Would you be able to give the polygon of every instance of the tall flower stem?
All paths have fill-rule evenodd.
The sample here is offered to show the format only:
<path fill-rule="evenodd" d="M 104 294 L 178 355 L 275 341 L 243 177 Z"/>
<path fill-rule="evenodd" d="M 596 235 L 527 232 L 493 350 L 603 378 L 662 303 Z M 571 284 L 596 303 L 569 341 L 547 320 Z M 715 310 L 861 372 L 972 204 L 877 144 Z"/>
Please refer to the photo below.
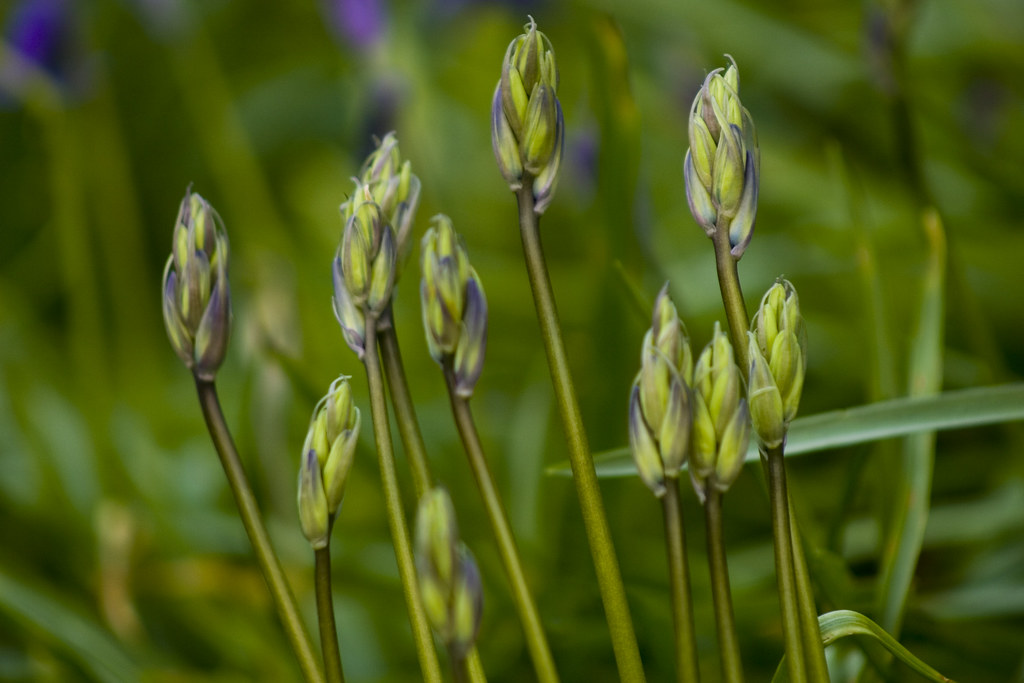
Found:
<path fill-rule="evenodd" d="M 214 382 L 197 378 L 195 382 L 199 401 L 210 435 L 221 461 L 246 531 L 271 594 L 277 612 L 304 676 L 308 682 L 323 683 L 324 677 L 317 661 L 313 646 L 303 624 L 297 605 L 260 515 L 257 504 L 223 414 Z"/>
<path fill-rule="evenodd" d="M 533 180 L 527 173 L 517 194 L 520 228 L 526 265 L 561 418 L 568 442 L 570 463 L 612 642 L 620 679 L 627 682 L 645 681 L 645 677 L 623 583 L 604 508 L 594 465 L 590 454 L 559 325 L 556 306 L 539 236 L 539 220 L 534 211 Z"/>
<path fill-rule="evenodd" d="M 807 675 L 804 649 L 798 612 L 799 611 L 793 562 L 793 548 L 786 479 L 784 469 L 782 447 L 762 450 L 767 466 L 772 525 L 774 540 L 775 562 L 778 585 L 788 672 L 791 683 L 800 683 L 808 680 Z"/>
<path fill-rule="evenodd" d="M 749 327 L 749 319 L 738 275 L 737 260 L 731 255 L 728 226 L 720 221 L 713 238 L 716 261 L 716 268 L 732 344 L 736 357 L 736 361 L 745 379 L 749 370 L 749 359 L 747 355 L 747 343 L 746 332 Z"/>
<path fill-rule="evenodd" d="M 454 418 L 486 511 L 511 588 L 513 600 L 524 629 L 527 645 L 539 680 L 543 683 L 556 683 L 559 679 L 551 652 L 535 602 L 528 586 L 511 527 L 489 468 L 467 399 L 459 397 L 456 392 L 456 378 L 450 363 L 445 364 L 444 373 Z"/>
<path fill-rule="evenodd" d="M 735 629 L 727 563 L 722 527 L 721 504 L 722 494 L 710 485 L 706 490 L 705 514 L 708 558 L 713 600 L 722 666 L 722 680 L 728 683 L 739 683 L 743 681 L 742 665 L 738 640 Z"/>
<path fill-rule="evenodd" d="M 471 683 L 471 677 L 467 657 L 458 655 L 453 648 L 449 648 L 449 660 L 454 683 Z"/>
<path fill-rule="evenodd" d="M 344 678 L 341 661 L 332 597 L 330 548 L 328 540 L 328 547 L 315 550 L 315 585 L 316 601 L 322 652 L 323 656 L 327 683 L 344 683 Z"/>
<path fill-rule="evenodd" d="M 815 683 L 829 683 L 830 679 L 821 634 L 816 606 L 796 515 L 790 497 L 788 509 L 790 523 L 794 576 L 799 610 L 798 615 L 807 660 L 809 680 Z"/>
<path fill-rule="evenodd" d="M 364 363 L 371 402 L 371 411 L 385 502 L 392 539 L 423 678 L 430 683 L 440 683 L 442 679 L 440 666 L 419 592 L 414 561 L 399 489 L 387 412 L 381 367 L 376 348 L 376 335 L 377 318 L 368 314 L 366 321 L 366 330 Z"/>
<path fill-rule="evenodd" d="M 684 527 L 680 499 L 678 478 L 674 477 L 666 481 L 666 493 L 661 499 L 664 518 L 675 636 L 675 651 L 677 678 L 680 683 L 698 683 L 700 679 L 691 596 L 690 582 L 685 543 Z"/>
<path fill-rule="evenodd" d="M 378 345 L 399 432 L 410 465 L 417 497 L 421 495 L 431 487 L 432 478 L 426 454 L 426 450 L 416 417 L 414 403 L 410 394 L 393 320 L 392 309 L 390 304 L 381 316 L 377 327 L 378 337 Z"/>

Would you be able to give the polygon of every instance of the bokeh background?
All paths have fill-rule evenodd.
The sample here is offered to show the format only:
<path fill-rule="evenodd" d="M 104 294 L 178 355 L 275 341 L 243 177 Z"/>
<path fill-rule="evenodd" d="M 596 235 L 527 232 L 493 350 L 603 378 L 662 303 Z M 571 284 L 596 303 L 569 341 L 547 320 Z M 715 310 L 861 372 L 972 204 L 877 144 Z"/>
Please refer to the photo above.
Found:
<path fill-rule="evenodd" d="M 9 0 L 0 8 L 0 681 L 291 681 L 299 678 L 203 426 L 190 378 L 163 337 L 159 285 L 178 203 L 189 184 L 218 208 L 231 237 L 234 325 L 229 357 L 218 378 L 220 393 L 272 535 L 312 628 L 312 555 L 299 529 L 294 499 L 299 451 L 313 405 L 338 373 L 351 374 L 361 408 L 368 410 L 365 381 L 331 314 L 329 265 L 342 229 L 336 212 L 375 136 L 394 129 L 423 186 L 417 235 L 435 212 L 451 216 L 486 287 L 491 310 L 487 362 L 473 405 L 565 681 L 613 681 L 617 676 L 572 483 L 544 471 L 566 457 L 520 252 L 514 201 L 495 168 L 489 137 L 489 103 L 505 49 L 531 13 L 556 47 L 568 136 L 560 186 L 541 227 L 592 448 L 599 452 L 626 444 L 626 404 L 645 328 L 643 308 L 666 279 L 698 349 L 721 314 L 711 247 L 688 213 L 681 173 L 689 105 L 706 72 L 735 58 L 762 148 L 759 225 L 739 268 L 750 305 L 782 273 L 799 289 L 811 340 L 803 415 L 906 394 L 908 359 L 927 255 L 920 210 L 936 207 L 949 243 L 940 387 L 952 389 L 1013 381 L 1024 371 L 1024 3 L 1006 0 L 517 2 L 362 0 Z M 960 681 L 1024 681 L 1024 437 L 1017 426 L 940 433 L 937 441 L 931 514 L 900 640 L 932 665 Z M 822 607 L 876 612 L 882 532 L 892 507 L 892 468 L 902 446 L 884 443 L 816 454 L 791 462 L 792 487 L 811 548 Z M 334 536 L 335 596 L 345 671 L 350 681 L 413 681 L 419 676 L 386 524 L 371 437 L 365 435 Z M 487 597 L 479 650 L 491 681 L 531 680 L 532 672 L 493 545 L 451 421 L 440 373 L 427 354 L 419 318 L 417 270 L 411 266 L 396 292 L 397 327 L 434 470 L 453 494 L 464 537 L 480 561 Z M 765 490 L 759 472 L 748 467 L 724 501 L 735 606 L 748 678 L 767 681 L 782 653 Z M 672 677 L 671 622 L 659 507 L 638 479 L 608 479 L 602 488 L 650 681 Z M 718 676 L 699 504 L 689 490 L 684 497 L 702 659 L 709 682 Z M 862 655 L 846 644 L 833 649 L 836 680 L 853 680 Z"/>

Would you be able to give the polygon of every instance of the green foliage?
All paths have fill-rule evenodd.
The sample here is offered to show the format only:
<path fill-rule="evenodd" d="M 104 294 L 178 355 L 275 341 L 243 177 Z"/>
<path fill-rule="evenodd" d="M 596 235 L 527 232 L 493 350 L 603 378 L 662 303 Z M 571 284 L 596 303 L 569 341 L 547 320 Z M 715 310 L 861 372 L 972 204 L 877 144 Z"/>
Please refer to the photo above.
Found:
<path fill-rule="evenodd" d="M 95 0 L 72 4 L 68 65 L 49 74 L 16 70 L 14 17 L 25 2 L 4 3 L 0 75 L 0 515 L 0 678 L 7 680 L 287 681 L 300 679 L 203 427 L 191 378 L 164 337 L 159 288 L 179 200 L 189 184 L 216 206 L 231 240 L 233 331 L 217 385 L 270 532 L 310 626 L 314 623 L 312 560 L 295 508 L 295 473 L 311 410 L 331 378 L 350 373 L 355 404 L 367 410 L 366 382 L 332 315 L 331 263 L 344 227 L 337 214 L 377 137 L 394 128 L 421 184 L 413 245 L 440 211 L 458 226 L 488 293 L 487 359 L 474 394 L 474 414 L 511 520 L 563 680 L 613 681 L 615 669 L 572 484 L 543 470 L 566 459 L 519 247 L 513 196 L 495 166 L 488 113 L 505 46 L 524 24 L 524 9 L 491 3 L 381 3 L 385 32 L 360 43 L 334 25 L 326 3 L 133 3 Z M 891 590 L 905 648 L 952 679 L 988 683 L 1020 676 L 1024 635 L 1024 474 L 1021 372 L 1021 202 L 1024 195 L 1024 8 L 1015 0 L 915 3 L 856 4 L 568 0 L 532 10 L 557 51 L 565 133 L 558 188 L 543 218 L 545 248 L 590 443 L 604 452 L 626 444 L 629 391 L 650 312 L 636 313 L 666 279 L 696 348 L 706 343 L 721 309 L 710 245 L 687 208 L 682 169 L 690 104 L 708 69 L 729 52 L 743 68 L 743 104 L 756 118 L 761 160 L 757 227 L 739 268 L 749 298 L 783 275 L 798 288 L 809 339 L 804 391 L 789 439 L 789 474 L 814 579 L 824 605 L 854 609 L 881 623 L 884 545 L 898 513 L 893 496 L 903 462 L 935 467 L 905 574 Z M 360 441 L 331 543 L 339 636 L 348 681 L 411 681 L 417 668 L 368 433 Z M 416 272 L 395 282 L 394 316 L 433 471 L 452 493 L 462 537 L 476 552 L 486 600 L 477 648 L 491 682 L 525 680 L 532 670 L 485 520 L 449 417 L 445 386 L 423 340 Z M 766 499 L 748 467 L 731 487 L 723 509 L 738 633 L 749 679 L 768 680 L 781 656 Z M 649 679 L 668 680 L 673 670 L 663 542 L 650 494 L 639 481 L 607 479 L 601 484 Z M 688 538 L 700 656 L 714 667 L 710 596 L 699 528 Z M 920 228 L 925 205 L 937 207 L 948 243 L 948 264 L 937 274 Z M 855 671 L 867 656 L 847 639 L 828 648 L 837 672 Z M 922 289 L 939 286 L 938 311 L 922 308 Z M 699 520 L 698 502 L 686 493 L 684 516 Z M 887 441 L 915 433 L 925 444 Z M 409 511 L 412 483 L 401 470 Z M 917 676 L 899 664 L 895 680 Z"/>

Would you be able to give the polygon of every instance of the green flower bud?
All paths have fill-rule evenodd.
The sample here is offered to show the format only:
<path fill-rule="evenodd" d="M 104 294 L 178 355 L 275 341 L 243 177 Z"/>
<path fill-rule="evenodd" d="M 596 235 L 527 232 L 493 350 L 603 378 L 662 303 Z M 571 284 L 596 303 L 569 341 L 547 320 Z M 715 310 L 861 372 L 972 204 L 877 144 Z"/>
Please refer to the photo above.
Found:
<path fill-rule="evenodd" d="M 748 398 L 750 414 L 754 430 L 762 444 L 770 449 L 782 444 L 785 437 L 786 427 L 782 398 L 773 376 L 753 333 L 748 331 L 748 353 L 750 360 L 748 380 Z"/>
<path fill-rule="evenodd" d="M 451 361 L 456 380 L 456 392 L 463 397 L 470 397 L 481 372 L 486 346 L 487 314 L 486 298 L 477 273 L 470 264 L 465 249 L 447 216 L 437 215 L 422 241 L 422 264 L 421 299 L 422 313 L 428 348 L 432 357 L 441 365 Z"/>
<path fill-rule="evenodd" d="M 781 278 L 768 291 L 763 298 L 760 306 L 751 323 L 752 334 L 761 353 L 767 364 L 780 395 L 783 407 L 783 420 L 786 427 L 796 414 L 801 396 L 806 366 L 806 331 L 799 307 L 797 292 L 790 282 Z"/>
<path fill-rule="evenodd" d="M 465 655 L 475 642 L 482 610 L 482 591 L 479 573 L 472 555 L 458 539 L 458 530 L 453 507 L 449 496 L 443 488 L 435 487 L 423 495 L 420 501 L 416 521 L 415 548 L 418 584 L 424 609 L 431 626 L 442 640 L 460 657 Z"/>
<path fill-rule="evenodd" d="M 455 658 L 462 658 L 466 656 L 475 643 L 481 622 L 483 605 L 483 590 L 478 567 L 470 550 L 460 541 L 458 551 L 459 568 L 454 586 L 451 609 L 451 647 Z"/>
<path fill-rule="evenodd" d="M 689 207 L 696 221 L 712 239 L 718 230 L 727 230 L 732 256 L 739 260 L 750 241 L 755 223 L 759 178 L 759 153 L 752 118 L 740 102 L 738 73 L 734 61 L 726 70 L 718 69 L 708 74 L 691 107 L 688 129 L 690 145 L 684 160 L 684 177 Z"/>
<path fill-rule="evenodd" d="M 327 500 L 321 475 L 320 465 L 316 453 L 308 450 L 304 455 L 300 466 L 298 484 L 298 507 L 302 531 L 315 550 L 326 548 L 328 543 L 330 525 Z"/>
<path fill-rule="evenodd" d="M 722 491 L 728 488 L 741 469 L 749 437 L 749 414 L 746 403 L 741 396 L 741 377 L 728 336 L 722 332 L 720 325 L 716 322 L 712 339 L 701 353 L 694 368 L 693 389 L 693 437 L 690 458 L 691 477 L 698 495 L 703 499 L 707 486 L 713 486 Z"/>
<path fill-rule="evenodd" d="M 173 236 L 172 251 L 164 269 L 162 306 L 166 330 L 172 346 L 185 365 L 200 379 L 209 381 L 213 379 L 226 354 L 231 315 L 230 294 L 227 269 L 229 255 L 228 238 L 217 214 L 204 198 L 188 190 L 180 205 Z"/>
<path fill-rule="evenodd" d="M 411 171 L 410 161 L 401 159 L 397 138 L 394 132 L 389 132 L 378 143 L 376 148 L 367 158 L 360 173 L 359 181 L 369 189 L 372 198 L 380 207 L 386 221 L 394 230 L 396 256 L 396 279 L 407 259 L 412 243 L 410 238 L 415 214 L 418 205 L 421 187 L 420 179 Z"/>
<path fill-rule="evenodd" d="M 387 307 L 393 293 L 397 264 L 397 248 L 393 228 L 386 220 L 381 208 L 373 199 L 370 187 L 357 181 L 357 188 L 351 199 L 341 206 L 341 213 L 345 220 L 345 226 L 333 267 L 334 295 L 334 309 L 348 344 L 362 359 L 365 334 L 365 318 L 368 313 L 379 314 Z"/>
<path fill-rule="evenodd" d="M 646 333 L 643 344 L 641 369 L 636 378 L 630 400 L 630 442 L 635 462 L 644 482 L 659 497 L 665 492 L 664 479 L 677 477 L 688 456 L 692 421 L 691 394 L 689 383 L 693 373 L 693 362 L 687 334 L 669 297 L 667 282 L 655 300 L 651 330 Z"/>
<path fill-rule="evenodd" d="M 513 191 L 520 190 L 525 176 L 531 178 L 535 202 L 535 213 L 542 213 L 551 200 L 564 145 L 564 121 L 560 103 L 557 97 L 558 73 L 553 49 L 547 37 L 539 31 L 531 17 L 524 33 L 510 43 L 503 62 L 502 73 L 492 101 L 492 147 L 502 176 Z"/>
<path fill-rule="evenodd" d="M 303 448 L 303 453 L 312 453 L 316 455 L 321 473 L 329 514 L 334 516 L 340 507 L 348 474 L 354 461 L 361 419 L 359 409 L 354 405 L 347 376 L 342 375 L 331 384 L 327 393 L 318 403 L 314 410 Z"/>

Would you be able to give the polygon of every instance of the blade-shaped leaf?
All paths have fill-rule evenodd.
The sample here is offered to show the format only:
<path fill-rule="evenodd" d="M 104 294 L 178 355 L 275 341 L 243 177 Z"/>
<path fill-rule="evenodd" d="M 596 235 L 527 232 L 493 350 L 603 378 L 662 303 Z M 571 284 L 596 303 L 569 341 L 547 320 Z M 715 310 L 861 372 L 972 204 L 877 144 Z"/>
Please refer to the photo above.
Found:
<path fill-rule="evenodd" d="M 796 419 L 791 424 L 785 452 L 787 457 L 923 432 L 939 431 L 1024 420 L 1024 383 L 1009 384 L 952 391 L 933 396 L 894 399 Z M 636 471 L 627 446 L 594 455 L 598 477 L 615 477 L 636 476 Z M 548 474 L 570 475 L 569 465 L 563 462 L 550 466 Z M 748 462 L 759 459 L 756 445 L 751 444 L 746 456 Z"/>
<path fill-rule="evenodd" d="M 944 676 L 915 656 L 879 626 L 865 616 L 857 612 L 845 610 L 837 610 L 819 616 L 819 625 L 822 641 L 826 647 L 839 639 L 849 636 L 864 636 L 872 638 L 887 649 L 892 654 L 908 667 L 928 680 L 938 683 L 953 683 L 951 679 Z M 771 681 L 785 681 L 784 657 Z"/>

